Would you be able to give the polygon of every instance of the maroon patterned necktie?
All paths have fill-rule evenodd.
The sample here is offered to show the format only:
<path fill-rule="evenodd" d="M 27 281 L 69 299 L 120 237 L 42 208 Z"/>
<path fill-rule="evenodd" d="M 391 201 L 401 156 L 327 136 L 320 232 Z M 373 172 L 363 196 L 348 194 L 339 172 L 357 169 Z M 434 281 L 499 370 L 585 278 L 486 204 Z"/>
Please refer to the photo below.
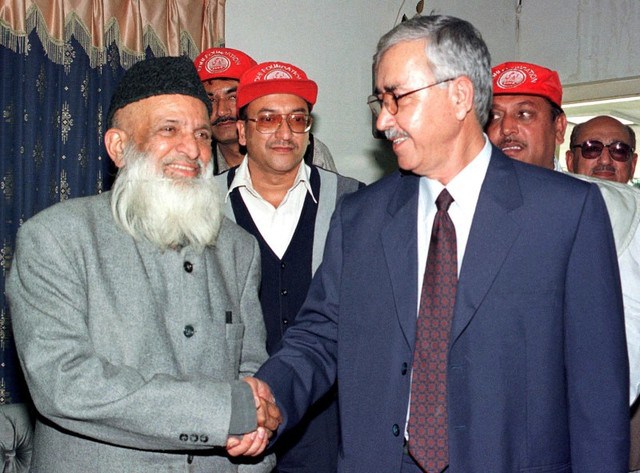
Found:
<path fill-rule="evenodd" d="M 445 188 L 436 199 L 437 212 L 434 221 L 428 252 L 416 329 L 416 338 L 414 352 L 409 424 L 409 452 L 418 464 L 429 473 L 442 471 L 448 464 L 448 427 L 447 404 L 447 357 L 457 281 L 457 254 L 455 229 L 447 211 L 453 199 Z"/>

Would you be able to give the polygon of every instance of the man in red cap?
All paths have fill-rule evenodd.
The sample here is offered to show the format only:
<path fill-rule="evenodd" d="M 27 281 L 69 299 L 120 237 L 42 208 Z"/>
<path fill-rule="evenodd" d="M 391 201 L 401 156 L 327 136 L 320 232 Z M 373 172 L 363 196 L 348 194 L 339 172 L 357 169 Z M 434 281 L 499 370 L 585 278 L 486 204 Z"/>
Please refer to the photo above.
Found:
<path fill-rule="evenodd" d="M 561 107 L 562 89 L 558 74 L 554 71 L 534 64 L 518 62 L 507 62 L 493 68 L 493 104 L 486 129 L 489 139 L 506 154 L 515 159 L 551 169 L 561 170 L 555 157 L 555 148 L 564 141 L 567 119 Z M 640 299 L 637 294 L 640 283 L 640 193 L 632 187 L 614 182 L 577 175 L 581 178 L 597 184 L 605 200 L 613 228 L 620 272 L 625 314 L 625 323 L 630 370 L 630 402 L 635 400 L 640 390 Z M 635 441 L 632 435 L 632 470 L 640 469 L 640 415 L 634 415 L 631 428 L 636 430 Z M 577 126 L 572 135 L 572 143 L 581 143 L 589 137 L 597 137 L 601 135 L 584 134 Z M 570 171 L 586 174 L 569 159 L 570 151 L 566 154 Z M 599 117 L 595 124 L 609 123 L 610 117 Z M 624 132 L 623 137 L 628 140 L 630 134 Z M 587 127 L 586 131 L 594 131 L 592 127 Z"/>
<path fill-rule="evenodd" d="M 217 177 L 221 188 L 228 189 L 225 196 L 227 216 L 256 237 L 260 246 L 262 265 L 260 300 L 267 330 L 267 351 L 271 354 L 278 350 L 282 336 L 292 324 L 307 294 L 311 279 L 321 260 L 331 216 L 336 204 L 344 194 L 355 191 L 361 186 L 359 182 L 305 162 L 303 157 L 308 146 L 312 119 L 310 112 L 317 99 L 317 86 L 299 67 L 281 62 L 265 62 L 248 69 L 240 79 L 236 94 L 239 144 L 248 150 L 240 165 Z M 336 395 L 333 389 L 315 405 L 295 428 L 281 436 L 275 445 L 278 473 L 335 473 L 339 438 Z"/>
<path fill-rule="evenodd" d="M 211 123 L 214 143 L 214 174 L 218 174 L 241 163 L 245 153 L 239 145 L 236 124 L 236 94 L 239 80 L 244 72 L 256 65 L 256 61 L 242 51 L 231 48 L 220 47 L 207 49 L 197 56 L 194 62 L 199 76 L 212 103 Z M 330 170 L 337 171 L 330 152 L 326 145 L 316 138 L 310 135 L 310 145 L 305 154 L 305 161 Z"/>
<path fill-rule="evenodd" d="M 566 116 L 561 108 L 562 90 L 559 78 L 556 72 L 534 64 L 518 62 L 508 62 L 492 68 L 494 96 L 487 132 L 491 141 L 507 155 L 520 161 L 551 169 L 559 169 L 555 157 L 555 147 L 563 142 L 567 123 Z"/>

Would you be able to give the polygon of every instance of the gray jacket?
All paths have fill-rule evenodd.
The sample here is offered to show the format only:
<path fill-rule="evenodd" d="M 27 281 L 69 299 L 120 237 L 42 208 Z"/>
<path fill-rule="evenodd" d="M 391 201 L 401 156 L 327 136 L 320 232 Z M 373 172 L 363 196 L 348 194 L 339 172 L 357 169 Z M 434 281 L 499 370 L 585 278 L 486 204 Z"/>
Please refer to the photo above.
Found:
<path fill-rule="evenodd" d="M 17 350 L 38 415 L 31 471 L 53 473 L 120 472 L 214 472 L 270 471 L 273 458 L 254 466 L 238 466 L 225 457 L 224 448 L 232 419 L 236 424 L 239 412 L 245 414 L 244 428 L 255 428 L 255 409 L 250 389 L 239 378 L 253 374 L 266 358 L 265 333 L 258 296 L 260 266 L 259 249 L 254 238 L 225 218 L 216 245 L 199 255 L 187 249 L 162 253 L 148 242 L 136 242 L 115 224 L 109 208 L 109 194 L 71 200 L 47 209 L 25 223 L 18 234 L 16 251 L 7 286 Z"/>

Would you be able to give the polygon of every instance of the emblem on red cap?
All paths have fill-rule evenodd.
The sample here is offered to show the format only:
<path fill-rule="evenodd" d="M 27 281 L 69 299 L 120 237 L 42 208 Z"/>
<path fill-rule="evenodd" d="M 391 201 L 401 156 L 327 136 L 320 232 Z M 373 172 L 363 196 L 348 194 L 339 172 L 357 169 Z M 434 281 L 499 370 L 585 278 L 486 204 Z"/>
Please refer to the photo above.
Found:
<path fill-rule="evenodd" d="M 521 94 L 530 95 L 537 95 L 548 99 L 559 107 L 561 107 L 562 95 L 562 88 L 558 74 L 554 71 L 534 64 L 521 62 L 507 62 L 492 68 L 493 90 L 495 95 L 508 94 L 517 95 Z"/>
<path fill-rule="evenodd" d="M 229 69 L 231 65 L 231 61 L 226 56 L 222 55 L 214 55 L 206 61 L 205 67 L 206 71 L 212 74 L 219 74 L 224 72 Z"/>
<path fill-rule="evenodd" d="M 502 88 L 509 88 L 516 87 L 521 84 L 526 80 L 526 75 L 522 71 L 514 70 L 508 70 L 503 72 L 499 78 L 498 77 L 497 85 Z"/>
<path fill-rule="evenodd" d="M 317 96 L 317 84 L 308 78 L 303 70 L 291 64 L 280 62 L 272 61 L 256 65 L 243 74 L 238 85 L 236 105 L 238 110 L 250 102 L 265 95 L 276 94 L 290 94 L 299 96 L 311 105 L 315 104 Z"/>
<path fill-rule="evenodd" d="M 280 69 L 278 70 L 273 70 L 264 75 L 264 80 L 288 79 L 293 79 L 292 75 L 286 71 Z"/>

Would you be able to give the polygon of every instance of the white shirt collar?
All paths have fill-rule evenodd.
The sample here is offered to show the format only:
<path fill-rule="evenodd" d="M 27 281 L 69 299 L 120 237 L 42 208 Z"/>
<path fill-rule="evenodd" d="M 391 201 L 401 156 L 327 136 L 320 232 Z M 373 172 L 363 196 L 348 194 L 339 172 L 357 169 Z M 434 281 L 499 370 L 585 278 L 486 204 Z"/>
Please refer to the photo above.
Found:
<path fill-rule="evenodd" d="M 484 135 L 485 143 L 479 154 L 468 164 L 447 184 L 446 188 L 454 199 L 454 206 L 456 202 L 460 207 L 474 209 L 476 205 L 482 184 L 487 171 L 492 151 L 492 147 L 488 137 Z M 424 178 L 427 195 L 427 202 L 435 202 L 436 198 L 445 187 L 443 184 L 436 180 Z"/>
<path fill-rule="evenodd" d="M 228 199 L 228 197 L 233 190 L 238 187 L 245 187 L 255 198 L 263 199 L 254 188 L 252 182 L 248 166 L 248 155 L 245 155 L 243 160 L 236 170 L 234 178 L 225 196 L 225 203 Z M 286 201 L 290 192 L 299 185 L 303 185 L 316 204 L 317 200 L 312 190 L 309 177 L 311 169 L 303 160 L 300 164 L 296 177 L 292 186 L 288 191 L 282 202 Z"/>

